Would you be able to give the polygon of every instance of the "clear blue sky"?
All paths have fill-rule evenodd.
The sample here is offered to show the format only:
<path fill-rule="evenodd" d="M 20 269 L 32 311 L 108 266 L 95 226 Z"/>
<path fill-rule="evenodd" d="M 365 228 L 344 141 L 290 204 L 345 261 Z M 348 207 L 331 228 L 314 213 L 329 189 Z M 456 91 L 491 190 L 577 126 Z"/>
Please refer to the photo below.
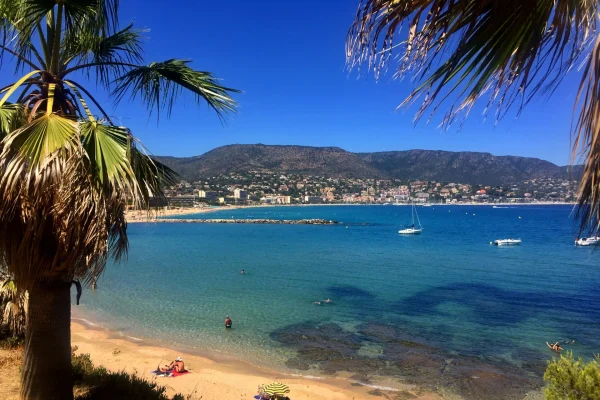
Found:
<path fill-rule="evenodd" d="M 579 80 L 577 72 L 568 78 L 550 100 L 544 98 L 532 104 L 515 120 L 511 114 L 495 127 L 493 115 L 484 121 L 479 108 L 472 112 L 462 130 L 441 131 L 435 122 L 428 125 L 423 121 L 415 127 L 413 123 L 414 109 L 395 113 L 395 108 L 410 91 L 412 83 L 393 81 L 390 74 L 376 83 L 372 76 L 359 78 L 356 72 L 349 74 L 345 67 L 344 44 L 346 34 L 360 0 L 234 0 L 222 1 L 200 0 L 123 0 L 120 16 L 122 26 L 133 20 L 138 28 L 150 28 L 145 48 L 147 62 L 175 58 L 194 59 L 193 67 L 214 72 L 228 86 L 243 90 L 245 94 L 237 96 L 240 111 L 224 124 L 204 106 L 196 108 L 191 97 L 178 104 L 170 120 L 162 117 L 158 126 L 155 117 L 148 119 L 145 109 L 138 103 L 123 102 L 120 108 L 111 111 L 141 139 L 154 154 L 182 156 L 198 155 L 218 146 L 236 143 L 292 144 L 319 146 L 335 146 L 358 152 L 414 149 L 428 149 L 484 151 L 497 155 L 514 155 L 540 157 L 562 165 L 569 161 L 571 111 Z M 107 95 L 99 95 L 101 99 L 109 100 Z"/>

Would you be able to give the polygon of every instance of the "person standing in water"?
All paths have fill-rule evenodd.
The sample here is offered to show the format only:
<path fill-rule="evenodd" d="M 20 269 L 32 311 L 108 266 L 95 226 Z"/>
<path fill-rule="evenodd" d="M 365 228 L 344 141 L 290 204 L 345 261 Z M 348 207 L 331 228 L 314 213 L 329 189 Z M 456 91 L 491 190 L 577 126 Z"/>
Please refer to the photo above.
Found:
<path fill-rule="evenodd" d="M 245 270 L 243 268 L 241 271 L 241 274 L 245 274 Z"/>
<path fill-rule="evenodd" d="M 232 326 L 232 321 L 228 315 L 225 320 L 225 327 L 227 328 L 231 328 Z"/>

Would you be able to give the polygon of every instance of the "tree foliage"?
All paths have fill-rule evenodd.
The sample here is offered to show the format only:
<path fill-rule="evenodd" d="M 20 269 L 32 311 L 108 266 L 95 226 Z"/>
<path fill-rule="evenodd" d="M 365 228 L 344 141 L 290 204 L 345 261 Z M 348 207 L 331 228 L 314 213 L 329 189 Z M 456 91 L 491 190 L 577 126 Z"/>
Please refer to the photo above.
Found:
<path fill-rule="evenodd" d="M 560 358 L 552 360 L 548 365 L 544 378 L 547 384 L 545 391 L 545 396 L 547 400 L 600 400 L 600 359 L 598 356 L 594 359 L 586 363 L 581 358 L 575 359 L 570 351 L 567 355 L 561 355 Z"/>

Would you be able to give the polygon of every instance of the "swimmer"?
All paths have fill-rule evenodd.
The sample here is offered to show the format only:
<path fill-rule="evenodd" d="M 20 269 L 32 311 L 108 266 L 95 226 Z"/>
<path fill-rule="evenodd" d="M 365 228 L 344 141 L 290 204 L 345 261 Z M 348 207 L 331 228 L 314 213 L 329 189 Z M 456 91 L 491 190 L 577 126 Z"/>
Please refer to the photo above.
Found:
<path fill-rule="evenodd" d="M 332 303 L 332 300 L 329 298 L 324 301 L 326 303 Z"/>
<path fill-rule="evenodd" d="M 320 301 L 314 301 L 313 304 L 318 305 L 322 305 L 322 302 Z"/>
<path fill-rule="evenodd" d="M 557 342 L 553 344 L 552 345 L 547 342 L 546 341 L 547 346 L 554 351 L 559 353 L 564 349 L 560 346 L 559 342 Z"/>
<path fill-rule="evenodd" d="M 241 274 L 245 274 L 245 270 L 243 268 L 241 271 Z"/>

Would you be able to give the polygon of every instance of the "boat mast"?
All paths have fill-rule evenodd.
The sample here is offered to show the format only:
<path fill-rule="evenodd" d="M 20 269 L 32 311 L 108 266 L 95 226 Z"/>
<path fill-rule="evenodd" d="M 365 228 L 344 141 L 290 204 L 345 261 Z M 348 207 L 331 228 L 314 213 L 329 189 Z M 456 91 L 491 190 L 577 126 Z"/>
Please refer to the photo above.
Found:
<path fill-rule="evenodd" d="M 421 225 L 417 210 L 416 211 L 416 207 L 415 209 L 413 205 L 414 210 L 414 214 L 415 213 L 417 217 L 417 220 L 419 227 L 420 230 L 422 227 L 422 225 Z M 414 221 L 413 222 L 414 224 Z"/>

